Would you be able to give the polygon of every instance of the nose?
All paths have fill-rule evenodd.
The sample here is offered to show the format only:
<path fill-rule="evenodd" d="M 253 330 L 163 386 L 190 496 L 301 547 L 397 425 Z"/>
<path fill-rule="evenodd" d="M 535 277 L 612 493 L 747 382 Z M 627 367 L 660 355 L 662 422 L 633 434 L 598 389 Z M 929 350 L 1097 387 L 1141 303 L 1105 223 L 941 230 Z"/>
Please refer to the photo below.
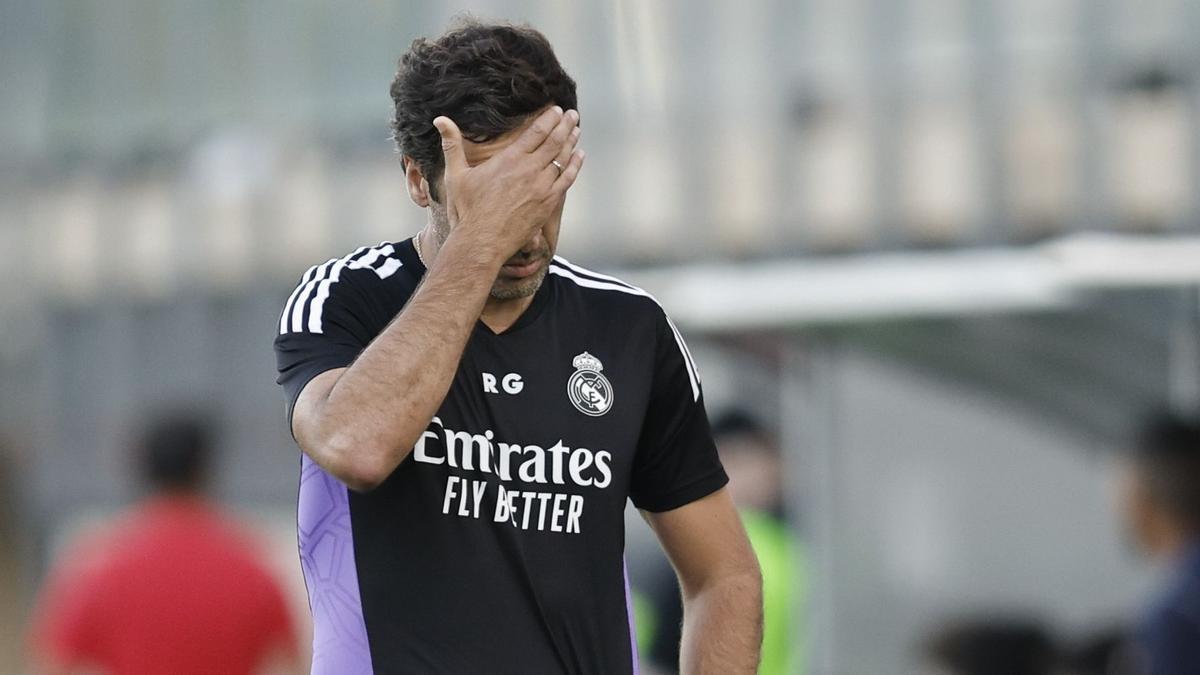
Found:
<path fill-rule="evenodd" d="M 521 249 L 521 253 L 528 254 L 540 253 L 547 248 L 545 237 L 539 229 L 533 235 L 525 244 Z"/>

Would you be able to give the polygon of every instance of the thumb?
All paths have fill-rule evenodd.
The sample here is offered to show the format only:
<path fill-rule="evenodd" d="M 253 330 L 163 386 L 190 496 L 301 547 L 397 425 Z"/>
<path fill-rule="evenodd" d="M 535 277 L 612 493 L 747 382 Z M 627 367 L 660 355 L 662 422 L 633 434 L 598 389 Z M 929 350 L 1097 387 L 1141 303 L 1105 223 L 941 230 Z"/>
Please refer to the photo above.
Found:
<path fill-rule="evenodd" d="M 455 123 L 450 118 L 443 116 L 439 116 L 432 121 L 441 136 L 447 174 L 458 174 L 466 170 L 468 166 L 463 149 L 461 132 Z"/>

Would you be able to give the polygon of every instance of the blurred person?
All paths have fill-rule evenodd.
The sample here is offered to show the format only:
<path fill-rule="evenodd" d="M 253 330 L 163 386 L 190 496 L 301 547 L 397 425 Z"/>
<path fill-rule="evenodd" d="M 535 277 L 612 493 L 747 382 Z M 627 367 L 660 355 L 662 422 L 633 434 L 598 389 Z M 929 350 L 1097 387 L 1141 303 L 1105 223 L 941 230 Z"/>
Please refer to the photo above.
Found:
<path fill-rule="evenodd" d="M 1176 675 L 1200 673 L 1200 419 L 1159 413 L 1148 418 L 1135 433 L 1130 453 L 1123 465 L 1121 486 L 1123 515 L 1131 541 L 1146 555 L 1166 570 L 1170 579 L 1142 616 L 1136 637 L 1136 656 L 1143 672 L 1153 675 Z"/>
<path fill-rule="evenodd" d="M 411 199 L 428 214 L 426 226 L 414 237 L 363 249 L 310 269 L 284 306 L 275 347 L 292 432 L 303 453 L 298 521 L 302 562 L 314 613 L 314 673 L 420 672 L 557 673 L 630 673 L 638 671 L 624 554 L 624 507 L 629 498 L 640 508 L 677 568 L 685 590 L 683 667 L 687 672 L 754 673 L 761 639 L 761 588 L 757 563 L 725 486 L 727 479 L 713 444 L 694 361 L 658 302 L 642 290 L 555 257 L 565 196 L 583 165 L 575 87 L 543 35 L 530 27 L 463 20 L 439 38 L 415 40 L 402 58 L 391 88 L 396 139 Z"/>
<path fill-rule="evenodd" d="M 780 449 L 774 438 L 754 416 L 742 409 L 732 409 L 715 418 L 712 427 L 719 454 L 730 479 L 729 488 L 760 564 L 763 579 L 764 631 L 760 675 L 800 674 L 805 671 L 805 646 L 796 640 L 799 617 L 795 616 L 796 607 L 802 606 L 806 583 L 802 548 L 784 517 L 783 469 Z M 650 607 L 646 609 L 656 629 L 649 646 L 649 657 L 658 669 L 665 672 L 676 672 L 681 635 L 681 603 L 679 586 L 671 569 L 666 566 L 644 591 Z"/>
<path fill-rule="evenodd" d="M 214 451 L 209 425 L 194 416 L 172 415 L 158 419 L 147 428 L 138 450 L 139 469 L 151 493 L 126 515 L 61 556 L 50 573 L 34 613 L 29 638 L 31 662 L 39 674 L 98 672 L 108 675 L 191 674 L 242 674 L 298 671 L 299 665 L 291 619 L 280 587 L 261 560 L 251 538 L 204 495 L 211 475 Z"/>
<path fill-rule="evenodd" d="M 1064 650 L 1062 670 L 1063 675 L 1138 675 L 1130 650 L 1130 637 L 1124 629 L 1111 629 L 1090 636 Z"/>
<path fill-rule="evenodd" d="M 934 632 L 922 645 L 923 673 L 930 675 L 1056 675 L 1058 659 L 1053 639 L 1038 623 L 1019 619 L 977 619 L 952 622 Z"/>

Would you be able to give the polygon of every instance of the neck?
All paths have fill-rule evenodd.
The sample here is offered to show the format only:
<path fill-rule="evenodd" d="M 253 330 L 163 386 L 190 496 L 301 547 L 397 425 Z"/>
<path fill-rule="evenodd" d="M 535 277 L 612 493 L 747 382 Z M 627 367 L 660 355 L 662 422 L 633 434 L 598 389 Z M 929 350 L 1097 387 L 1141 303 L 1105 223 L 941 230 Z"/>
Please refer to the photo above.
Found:
<path fill-rule="evenodd" d="M 494 332 L 499 333 L 504 332 L 512 326 L 532 303 L 533 296 L 509 299 L 498 299 L 489 295 L 480 316 L 480 320 Z M 419 241 L 419 250 L 427 269 L 431 266 L 440 251 L 441 243 L 433 231 L 432 226 L 428 225 L 417 234 Z"/>
<path fill-rule="evenodd" d="M 204 501 L 204 497 L 198 488 L 170 487 L 164 487 L 153 490 L 149 496 L 152 500 L 174 502 L 199 502 Z"/>
<path fill-rule="evenodd" d="M 495 333 L 500 333 L 509 329 L 532 303 L 533 296 L 524 297 L 508 300 L 499 300 L 489 296 L 479 319 Z"/>

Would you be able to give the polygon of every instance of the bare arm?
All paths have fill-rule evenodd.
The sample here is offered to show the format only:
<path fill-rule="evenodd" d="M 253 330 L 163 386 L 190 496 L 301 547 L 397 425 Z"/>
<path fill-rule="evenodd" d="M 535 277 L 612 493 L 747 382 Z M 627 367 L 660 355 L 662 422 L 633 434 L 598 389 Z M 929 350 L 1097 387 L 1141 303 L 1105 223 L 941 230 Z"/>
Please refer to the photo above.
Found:
<path fill-rule="evenodd" d="M 758 669 L 762 636 L 762 584 L 758 563 L 727 490 L 721 489 L 713 494 L 674 510 L 662 513 L 643 513 L 660 540 L 680 579 L 684 609 L 680 672 L 686 675 L 753 675 Z"/>
<path fill-rule="evenodd" d="M 356 490 L 370 489 L 383 480 L 403 460 L 444 399 L 471 330 L 481 310 L 489 287 L 499 268 L 476 253 L 462 250 L 452 233 L 425 280 L 406 307 L 360 355 L 350 367 L 328 371 L 312 379 L 301 392 L 293 413 L 293 430 L 301 449 L 323 468 Z"/>
<path fill-rule="evenodd" d="M 463 351 L 503 262 L 519 249 L 562 199 L 581 167 L 582 153 L 575 150 L 562 173 L 550 163 L 572 139 L 571 131 L 578 123 L 578 114 L 553 108 L 546 111 L 508 148 L 474 167 L 469 167 L 463 152 L 461 132 L 444 116 L 434 121 L 442 136 L 446 162 L 445 191 L 452 230 L 415 294 L 403 310 L 348 368 L 331 370 L 316 377 L 305 386 L 294 406 L 292 430 L 302 450 L 325 469 L 355 490 L 369 490 L 384 480 L 407 456 L 446 396 Z"/>

